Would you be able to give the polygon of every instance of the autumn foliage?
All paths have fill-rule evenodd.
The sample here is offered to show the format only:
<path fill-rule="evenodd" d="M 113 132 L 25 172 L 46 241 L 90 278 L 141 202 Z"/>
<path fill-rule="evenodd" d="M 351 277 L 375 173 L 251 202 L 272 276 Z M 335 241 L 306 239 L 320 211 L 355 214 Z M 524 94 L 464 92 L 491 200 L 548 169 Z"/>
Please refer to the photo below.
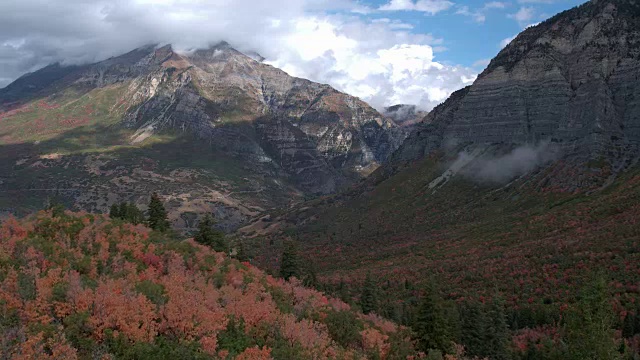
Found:
<path fill-rule="evenodd" d="M 316 291 L 302 287 L 296 278 L 286 281 L 269 276 L 247 263 L 240 263 L 191 240 L 181 241 L 168 239 L 144 226 L 109 220 L 106 216 L 69 213 L 54 218 L 50 212 L 41 212 L 25 220 L 7 219 L 0 228 L 0 356 L 19 359 L 140 358 L 266 359 L 277 358 L 387 358 L 394 351 L 391 339 L 402 339 L 405 329 L 372 314 L 366 316 L 351 310 L 347 304 Z M 339 343 L 328 330 L 327 321 L 344 312 L 350 314 L 358 325 L 352 342 Z"/>

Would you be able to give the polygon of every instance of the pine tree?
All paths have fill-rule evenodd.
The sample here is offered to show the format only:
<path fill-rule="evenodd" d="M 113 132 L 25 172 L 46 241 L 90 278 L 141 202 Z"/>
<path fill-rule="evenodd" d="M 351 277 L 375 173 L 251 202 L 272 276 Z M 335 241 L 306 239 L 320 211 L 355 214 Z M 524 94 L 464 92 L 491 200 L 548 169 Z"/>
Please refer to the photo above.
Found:
<path fill-rule="evenodd" d="M 303 285 L 307 287 L 317 288 L 318 284 L 316 270 L 314 262 L 309 259 L 305 259 L 305 263 L 303 279 Z"/>
<path fill-rule="evenodd" d="M 289 240 L 285 241 L 283 250 L 282 257 L 280 272 L 280 276 L 286 280 L 292 277 L 300 278 L 300 269 L 296 245 L 293 241 Z"/>
<path fill-rule="evenodd" d="M 377 310 L 376 287 L 370 272 L 368 272 L 364 282 L 360 299 L 360 303 L 362 310 L 363 314 L 368 314 Z"/>
<path fill-rule="evenodd" d="M 462 345 L 465 345 L 466 355 L 473 356 L 482 357 L 485 352 L 485 335 L 488 321 L 483 307 L 478 303 L 469 303 L 461 308 L 461 335 Z"/>
<path fill-rule="evenodd" d="M 126 220 L 131 223 L 135 225 L 139 224 L 144 222 L 144 215 L 142 211 L 133 203 L 129 203 L 127 206 L 127 211 L 125 217 Z"/>
<path fill-rule="evenodd" d="M 250 258 L 245 246 L 244 241 L 240 240 L 238 240 L 237 245 L 236 254 L 235 258 L 239 261 L 243 262 L 248 261 L 250 261 Z"/>
<path fill-rule="evenodd" d="M 606 281 L 603 276 L 599 276 L 583 289 L 580 300 L 575 310 L 568 314 L 566 325 L 566 350 L 568 359 L 621 359 L 615 339 L 613 308 L 609 301 L 608 291 Z"/>
<path fill-rule="evenodd" d="M 152 229 L 157 231 L 164 232 L 170 228 L 170 224 L 167 217 L 167 213 L 158 195 L 154 192 L 151 197 L 149 205 L 149 215 L 148 224 Z"/>
<path fill-rule="evenodd" d="M 201 244 L 206 245 L 219 252 L 227 252 L 228 248 L 225 237 L 224 233 L 218 230 L 214 229 L 215 222 L 213 218 L 208 214 L 207 214 L 202 221 L 201 220 L 198 226 L 198 232 L 194 235 L 194 240 Z"/>
<path fill-rule="evenodd" d="M 60 200 L 56 198 L 49 198 L 47 201 L 46 210 L 51 211 L 52 215 L 52 217 L 60 217 L 65 214 L 64 213 L 65 207 L 62 202 L 58 201 Z"/>
<path fill-rule="evenodd" d="M 482 355 L 491 359 L 502 360 L 508 358 L 508 344 L 509 330 L 504 309 L 504 301 L 496 294 L 489 305 L 487 313 L 487 327 L 484 332 L 485 336 L 484 344 L 485 350 Z"/>
<path fill-rule="evenodd" d="M 124 201 L 119 204 L 119 210 L 118 212 L 120 216 L 119 218 L 123 220 L 127 220 L 128 218 L 129 210 L 127 202 L 124 202 Z"/>
<path fill-rule="evenodd" d="M 113 203 L 110 208 L 109 217 L 112 219 L 120 219 L 121 217 L 120 208 L 118 204 L 117 203 Z"/>
<path fill-rule="evenodd" d="M 427 353 L 431 350 L 440 350 L 446 353 L 452 353 L 453 338 L 450 325 L 447 317 L 444 305 L 444 301 L 436 287 L 434 280 L 430 281 L 425 290 L 425 294 L 418 308 L 414 325 L 414 329 L 417 335 L 418 345 L 419 349 Z"/>

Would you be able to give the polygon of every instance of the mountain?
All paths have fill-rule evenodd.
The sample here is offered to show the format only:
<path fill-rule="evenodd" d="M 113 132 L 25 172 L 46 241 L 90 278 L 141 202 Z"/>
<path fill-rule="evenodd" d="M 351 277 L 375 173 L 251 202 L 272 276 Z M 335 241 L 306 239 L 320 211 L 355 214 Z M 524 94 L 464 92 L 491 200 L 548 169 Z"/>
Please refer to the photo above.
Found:
<path fill-rule="evenodd" d="M 567 316 L 582 298 L 581 288 L 598 273 L 606 280 L 605 295 L 616 315 L 615 328 L 621 331 L 615 340 L 637 351 L 637 331 L 627 327 L 638 320 L 640 298 L 636 285 L 640 279 L 638 251 L 640 204 L 640 176 L 638 144 L 640 76 L 640 2 L 611 0 L 593 1 L 555 16 L 522 32 L 512 43 L 502 50 L 472 85 L 453 93 L 447 101 L 433 109 L 415 128 L 391 159 L 355 188 L 257 218 L 240 232 L 257 246 L 262 266 L 271 266 L 279 248 L 270 239 L 286 236 L 294 236 L 311 259 L 315 259 L 320 281 L 336 294 L 357 297 L 366 274 L 372 274 L 383 289 L 378 312 L 410 325 L 416 315 L 416 288 L 435 278 L 446 297 L 462 315 L 497 298 L 505 302 L 512 343 L 523 358 L 555 358 L 527 352 L 563 348 Z M 486 351 L 471 340 L 462 342 L 472 355 L 486 356 Z"/>
<path fill-rule="evenodd" d="M 501 151 L 509 151 L 522 145 L 549 144 L 567 164 L 553 168 L 554 175 L 545 178 L 545 186 L 557 186 L 572 191 L 598 188 L 610 184 L 621 171 L 637 163 L 639 154 L 640 132 L 640 54 L 639 5 L 633 1 L 590 1 L 582 6 L 566 11 L 522 32 L 493 59 L 470 88 L 462 90 L 429 114 L 422 126 L 405 145 L 398 157 L 403 160 L 417 159 L 436 149 L 460 150 L 461 145 L 467 145 L 466 152 L 487 152 L 486 147 L 501 145 Z"/>
<path fill-rule="evenodd" d="M 425 117 L 429 113 L 424 111 L 420 110 L 415 105 L 399 104 L 397 105 L 391 106 L 384 109 L 384 115 L 392 119 L 395 123 L 404 127 L 410 127 L 417 123 L 421 122 Z"/>
<path fill-rule="evenodd" d="M 72 66 L 54 64 L 24 76 L 0 91 L 0 141 L 2 161 L 0 207 L 12 212 L 37 208 L 47 198 L 57 197 L 81 210 L 105 211 L 111 203 L 125 199 L 143 205 L 151 191 L 158 191 L 170 204 L 171 219 L 178 228 L 192 228 L 197 213 L 214 212 L 224 228 L 231 229 L 263 209 L 286 205 L 308 196 L 331 193 L 359 180 L 387 160 L 406 135 L 404 130 L 362 101 L 325 85 L 289 76 L 284 72 L 241 53 L 224 42 L 208 48 L 179 54 L 169 46 L 147 46 L 95 64 Z M 23 208 L 16 208 L 14 199 L 20 199 Z"/>
<path fill-rule="evenodd" d="M 56 213 L 49 210 L 18 221 L 12 217 L 0 225 L 0 312 L 3 358 L 19 359 L 82 359 L 105 358 L 132 359 L 267 359 L 405 358 L 416 353 L 407 338 L 408 330 L 373 314 L 363 315 L 344 302 L 302 286 L 299 280 L 286 281 L 268 275 L 246 262 L 242 262 L 190 240 L 179 241 L 144 227 L 109 220 L 103 215 L 72 213 Z"/>

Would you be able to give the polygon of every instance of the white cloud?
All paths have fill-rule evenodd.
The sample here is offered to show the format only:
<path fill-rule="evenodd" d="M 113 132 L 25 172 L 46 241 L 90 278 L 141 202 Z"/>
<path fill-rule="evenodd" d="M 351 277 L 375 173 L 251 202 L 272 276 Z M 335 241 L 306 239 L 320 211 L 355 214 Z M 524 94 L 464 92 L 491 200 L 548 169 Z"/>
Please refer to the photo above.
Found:
<path fill-rule="evenodd" d="M 509 4 L 505 2 L 493 1 L 485 4 L 484 7 L 486 9 L 503 9 L 507 7 L 508 5 Z"/>
<path fill-rule="evenodd" d="M 374 19 L 373 18 L 372 23 L 384 23 L 388 25 L 390 29 L 401 29 L 410 30 L 414 28 L 415 26 L 411 24 L 407 23 L 401 21 L 396 19 L 382 18 L 377 18 L 379 19 Z"/>
<path fill-rule="evenodd" d="M 473 81 L 476 74 L 474 70 L 457 66 L 446 65 L 435 61 L 433 45 L 442 42 L 429 36 L 417 35 L 399 31 L 389 32 L 382 22 L 366 23 L 353 18 L 316 18 L 300 20 L 297 27 L 297 31 L 285 37 L 286 46 L 281 47 L 296 50 L 281 54 L 279 58 L 270 62 L 273 65 L 282 68 L 293 75 L 327 82 L 342 91 L 359 96 L 378 108 L 399 103 L 415 104 L 424 109 L 429 109 L 441 102 L 453 91 Z"/>
<path fill-rule="evenodd" d="M 500 43 L 500 48 L 504 48 L 505 47 L 518 36 L 516 35 L 514 35 L 514 36 L 503 39 Z"/>
<path fill-rule="evenodd" d="M 450 1 L 446 0 L 391 0 L 390 2 L 380 7 L 379 10 L 386 11 L 415 11 L 424 12 L 432 15 L 445 10 L 449 9 L 454 4 Z"/>
<path fill-rule="evenodd" d="M 460 6 L 456 12 L 456 14 L 467 16 L 473 19 L 477 23 L 483 24 L 486 20 L 486 15 L 489 10 L 496 9 L 503 9 L 507 7 L 510 3 L 496 1 L 492 1 L 484 4 L 481 8 L 472 10 L 467 6 Z"/>
<path fill-rule="evenodd" d="M 456 14 L 467 16 L 472 18 L 475 22 L 480 23 L 484 23 L 486 19 L 486 18 L 485 14 L 481 11 L 471 11 L 468 6 L 461 6 L 456 12 Z"/>
<path fill-rule="evenodd" d="M 149 43 L 172 43 L 177 50 L 201 47 L 224 40 L 241 50 L 258 52 L 270 63 L 294 75 L 329 84 L 340 90 L 360 97 L 379 108 L 397 103 L 412 103 L 429 110 L 449 94 L 475 78 L 476 71 L 465 67 L 441 64 L 433 54 L 443 50 L 443 41 L 428 34 L 414 34 L 408 31 L 411 25 L 396 21 L 371 21 L 360 15 L 364 8 L 356 2 L 341 0 L 272 0 L 268 2 L 252 0 L 83 0 L 22 0 L 18 2 L 0 2 L 0 87 L 24 73 L 57 61 L 69 64 L 91 62 L 120 54 Z M 439 1 L 419 1 L 411 4 L 423 11 Z"/>
<path fill-rule="evenodd" d="M 508 17 L 517 21 L 520 25 L 524 25 L 531 22 L 535 15 L 535 9 L 532 7 L 521 7 L 517 12 L 513 14 L 509 14 Z"/>

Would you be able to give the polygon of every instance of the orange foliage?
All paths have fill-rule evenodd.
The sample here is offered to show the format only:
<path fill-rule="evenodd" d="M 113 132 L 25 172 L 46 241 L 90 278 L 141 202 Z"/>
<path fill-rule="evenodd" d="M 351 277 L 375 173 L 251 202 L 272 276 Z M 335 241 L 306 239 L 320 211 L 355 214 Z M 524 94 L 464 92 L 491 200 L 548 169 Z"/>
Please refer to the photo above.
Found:
<path fill-rule="evenodd" d="M 236 360 L 268 360 L 272 359 L 271 354 L 271 349 L 264 347 L 260 350 L 257 346 L 253 348 L 248 348 L 237 357 L 236 356 Z"/>
<path fill-rule="evenodd" d="M 187 344 L 197 344 L 201 353 L 224 358 L 229 351 L 220 348 L 218 335 L 225 330 L 231 317 L 242 320 L 246 335 L 265 340 L 277 333 L 283 337 L 288 346 L 302 350 L 306 357 L 318 359 L 335 358 L 338 354 L 360 356 L 361 349 L 341 349 L 331 338 L 323 321 L 328 311 L 350 309 L 346 303 L 326 297 L 322 292 L 305 288 L 296 280 L 288 282 L 267 275 L 249 264 L 241 264 L 192 241 L 151 242 L 147 227 L 124 224 L 113 225 L 105 216 L 67 213 L 61 217 L 54 217 L 48 212 L 42 212 L 23 223 L 11 217 L 0 226 L 0 273 L 5 274 L 0 283 L 0 313 L 15 314 L 20 324 L 10 333 L 0 333 L 6 339 L 4 348 L 13 359 L 72 359 L 78 356 L 64 336 L 67 317 L 74 316 L 71 320 L 101 347 L 110 336 L 133 343 L 154 343 L 160 335 Z M 388 334 L 396 330 L 395 325 L 373 315 L 359 315 L 361 319 L 374 327 L 362 332 L 362 348 L 368 351 L 379 351 L 382 358 L 389 351 Z M 271 359 L 271 348 L 249 347 L 238 355 L 238 359 Z M 280 311 L 281 301 L 289 301 L 285 308 L 294 310 L 292 314 Z M 273 298 L 276 291 L 279 304 Z M 43 327 L 56 331 L 42 331 Z"/>

